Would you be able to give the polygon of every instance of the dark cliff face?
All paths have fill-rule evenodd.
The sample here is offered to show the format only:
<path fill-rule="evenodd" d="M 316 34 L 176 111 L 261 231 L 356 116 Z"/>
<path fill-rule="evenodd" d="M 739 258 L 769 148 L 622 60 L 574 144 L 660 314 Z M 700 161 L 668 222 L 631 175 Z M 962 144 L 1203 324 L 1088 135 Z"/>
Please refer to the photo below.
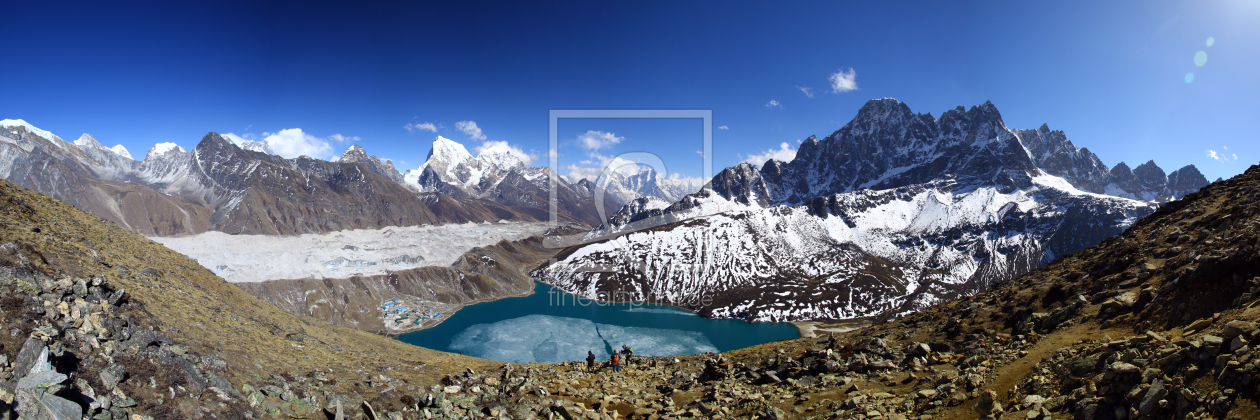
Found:
<path fill-rule="evenodd" d="M 1123 162 L 1121 162 L 1111 169 L 1105 182 L 1109 185 L 1113 185 L 1125 191 L 1139 191 L 1140 187 L 1136 176 L 1130 168 Z"/>
<path fill-rule="evenodd" d="M 713 193 L 740 204 L 757 203 L 761 206 L 799 204 L 815 198 L 867 189 L 883 190 L 950 179 L 962 188 L 992 186 L 1006 192 L 1033 186 L 1032 177 L 1046 174 L 1061 177 L 1080 190 L 1146 201 L 1165 202 L 1185 195 L 1208 184 L 1191 164 L 1168 177 L 1152 160 L 1132 170 L 1123 162 L 1110 169 L 1088 149 L 1076 147 L 1062 131 L 1050 130 L 1047 124 L 1032 130 L 1011 130 L 1006 127 L 998 110 L 991 102 L 965 109 L 960 106 L 935 118 L 928 114 L 914 114 L 905 103 L 888 98 L 868 101 L 848 124 L 822 140 L 812 136 L 801 142 L 795 158 L 789 162 L 770 160 L 753 173 L 741 165 L 723 170 L 709 183 L 715 188 L 681 199 L 662 213 L 689 209 Z"/>
<path fill-rule="evenodd" d="M 1041 170 L 1051 175 L 1062 177 L 1077 188 L 1087 191 L 1100 191 L 1105 187 L 1108 168 L 1100 159 L 1086 148 L 1078 148 L 1068 139 L 1063 131 L 1049 129 L 1048 125 L 1044 124 L 1036 130 L 1013 130 L 1013 132 L 1029 150 L 1034 161 Z"/>
<path fill-rule="evenodd" d="M 1209 184 L 1206 178 L 1192 165 L 1188 165 L 1169 174 L 1168 179 L 1168 184 L 1169 195 L 1177 197 L 1183 197 L 1188 194 L 1192 193 Z"/>
<path fill-rule="evenodd" d="M 715 192 L 725 197 L 730 197 L 740 204 L 766 206 L 770 204 L 769 195 L 766 184 L 755 166 L 746 163 L 742 163 L 736 166 L 722 170 L 719 174 L 715 176 L 709 186 Z"/>
<path fill-rule="evenodd" d="M 351 146 L 337 161 L 339 163 L 357 163 L 378 174 L 397 183 L 404 183 L 403 176 L 394 166 L 390 160 L 381 161 L 381 159 L 374 155 L 368 155 L 366 151 L 360 146 L 356 144 Z"/>
<path fill-rule="evenodd" d="M 823 140 L 802 142 L 796 158 L 776 169 L 780 182 L 769 187 L 776 200 L 786 204 L 792 204 L 817 196 L 849 192 L 864 188 L 886 189 L 927 182 L 952 173 L 961 183 L 986 182 L 1002 177 L 997 174 L 1008 171 L 1027 171 L 1036 167 L 1015 138 L 1007 130 L 996 107 L 989 102 L 965 111 L 960 108 L 946 112 L 938 120 L 927 114 L 913 114 L 906 104 L 890 99 L 869 101 L 851 122 Z"/>

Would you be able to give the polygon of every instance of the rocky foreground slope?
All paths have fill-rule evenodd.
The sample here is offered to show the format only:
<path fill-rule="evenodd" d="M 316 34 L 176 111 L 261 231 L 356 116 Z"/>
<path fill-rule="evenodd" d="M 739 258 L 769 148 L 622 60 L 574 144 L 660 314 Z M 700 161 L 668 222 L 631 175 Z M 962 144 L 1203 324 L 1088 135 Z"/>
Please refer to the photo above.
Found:
<path fill-rule="evenodd" d="M 196 262 L 100 218 L 5 181 L 0 181 L 0 344 L 0 418 L 7 418 L 13 409 L 24 418 L 80 419 L 82 415 L 106 419 L 141 418 L 266 418 L 296 416 L 312 418 L 325 410 L 360 412 L 365 402 L 387 412 L 401 409 L 424 388 L 446 374 L 497 366 L 491 362 L 423 349 L 380 336 L 286 313 L 217 277 Z"/>

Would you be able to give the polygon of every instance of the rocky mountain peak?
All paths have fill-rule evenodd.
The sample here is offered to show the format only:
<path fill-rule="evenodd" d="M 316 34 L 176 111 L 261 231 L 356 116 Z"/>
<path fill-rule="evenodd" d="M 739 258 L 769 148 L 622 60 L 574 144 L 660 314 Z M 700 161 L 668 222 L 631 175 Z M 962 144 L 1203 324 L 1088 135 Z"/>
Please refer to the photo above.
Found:
<path fill-rule="evenodd" d="M 368 156 L 365 150 L 360 145 L 353 145 L 344 152 L 339 161 L 348 163 L 359 162 L 364 162 L 368 160 Z"/>
<path fill-rule="evenodd" d="M 757 205 L 764 207 L 770 204 L 770 199 L 766 184 L 762 179 L 757 167 L 748 163 L 741 163 L 736 166 L 725 168 L 714 177 L 707 187 L 716 193 L 732 201 L 747 205 Z"/>
<path fill-rule="evenodd" d="M 1139 184 L 1145 190 L 1154 191 L 1158 191 L 1163 189 L 1167 183 L 1167 177 L 1164 171 L 1153 162 L 1153 160 L 1148 160 L 1148 162 L 1141 164 L 1132 170 Z"/>
<path fill-rule="evenodd" d="M 911 114 L 910 109 L 907 104 L 893 98 L 870 99 L 860 108 L 854 120 L 875 121 L 885 121 L 894 116 L 907 115 Z"/>
<path fill-rule="evenodd" d="M 1171 195 L 1175 197 L 1181 197 L 1185 195 L 1196 191 L 1209 184 L 1206 178 L 1191 164 L 1174 171 L 1168 175 L 1167 187 Z"/>
<path fill-rule="evenodd" d="M 462 144 L 451 140 L 441 136 L 437 136 L 427 157 L 427 162 L 431 163 L 436 162 L 440 162 L 447 166 L 453 166 L 473 159 L 473 157 Z"/>

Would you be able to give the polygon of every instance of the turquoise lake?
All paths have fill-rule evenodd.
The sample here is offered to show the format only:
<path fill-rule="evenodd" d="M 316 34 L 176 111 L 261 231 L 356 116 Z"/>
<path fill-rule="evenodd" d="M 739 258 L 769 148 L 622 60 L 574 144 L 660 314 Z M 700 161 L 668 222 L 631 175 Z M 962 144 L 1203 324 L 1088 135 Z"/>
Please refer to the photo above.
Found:
<path fill-rule="evenodd" d="M 738 320 L 717 320 L 702 318 L 691 312 L 665 305 L 599 303 L 577 297 L 545 284 L 535 283 L 535 294 L 467 306 L 436 327 L 399 336 L 400 341 L 424 347 L 513 363 L 546 362 L 551 363 L 586 359 L 589 350 L 602 360 L 609 357 L 613 348 L 630 345 L 638 356 L 669 356 L 733 350 L 772 341 L 799 338 L 799 331 L 789 323 L 750 323 Z"/>

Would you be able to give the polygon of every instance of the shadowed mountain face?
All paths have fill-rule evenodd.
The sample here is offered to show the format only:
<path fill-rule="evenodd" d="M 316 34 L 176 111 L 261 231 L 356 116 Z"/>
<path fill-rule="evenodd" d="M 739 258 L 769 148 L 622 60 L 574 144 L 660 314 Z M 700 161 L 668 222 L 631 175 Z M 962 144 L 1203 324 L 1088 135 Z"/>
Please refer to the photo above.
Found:
<path fill-rule="evenodd" d="M 1087 150 L 1076 148 L 1061 131 L 1008 129 L 993 103 L 951 110 L 938 117 L 912 113 L 907 105 L 891 98 L 869 101 L 851 122 L 824 139 L 807 138 L 791 162 L 770 161 L 760 168 L 745 163 L 722 170 L 701 190 L 670 204 L 646 199 L 634 200 L 583 239 L 598 242 L 574 246 L 557 261 L 534 272 L 537 279 L 591 298 L 612 290 L 631 290 L 634 298 L 679 303 L 710 316 L 776 320 L 856 318 L 889 311 L 901 313 L 983 290 L 1117 234 L 1164 202 L 1207 184 L 1191 165 L 1168 176 L 1151 161 L 1131 171 L 1124 163 L 1110 170 Z M 716 296 L 704 305 L 687 305 L 679 299 L 695 295 Z"/>
<path fill-rule="evenodd" d="M 176 147 L 154 148 L 143 161 L 134 161 L 106 148 L 87 135 L 73 144 L 22 124 L 0 128 L 0 177 L 60 199 L 140 233 L 151 235 L 194 234 L 212 229 L 235 234 L 291 234 L 327 232 L 344 229 L 507 220 L 539 221 L 549 218 L 543 206 L 521 206 L 465 197 L 449 197 L 437 192 L 420 194 L 402 183 L 403 178 L 388 161 L 382 162 L 355 145 L 336 163 L 305 157 L 286 159 L 264 152 L 242 148 L 213 133 L 207 134 L 193 151 Z"/>

